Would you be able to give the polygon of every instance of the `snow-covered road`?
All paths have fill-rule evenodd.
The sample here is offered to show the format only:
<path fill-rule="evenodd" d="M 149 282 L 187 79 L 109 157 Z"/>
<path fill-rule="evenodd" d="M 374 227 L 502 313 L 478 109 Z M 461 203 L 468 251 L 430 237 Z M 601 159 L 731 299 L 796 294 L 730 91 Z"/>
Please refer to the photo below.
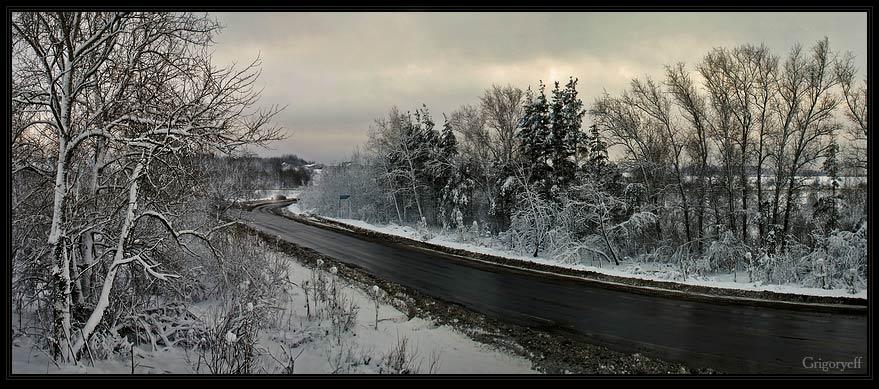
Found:
<path fill-rule="evenodd" d="M 356 265 L 375 275 L 447 301 L 461 304 L 471 309 L 512 322 L 541 328 L 622 351 L 642 353 L 666 360 L 679 361 L 695 367 L 710 367 L 732 373 L 828 373 L 823 370 L 804 368 L 804 359 L 845 362 L 862 357 L 861 369 L 847 369 L 845 373 L 867 373 L 867 316 L 798 312 L 739 305 L 723 305 L 658 297 L 606 289 L 564 278 L 510 270 L 496 266 L 463 260 L 440 253 L 432 254 L 396 245 L 386 245 L 307 225 L 273 214 L 267 205 L 242 214 L 243 218 L 258 229 L 350 264 Z"/>

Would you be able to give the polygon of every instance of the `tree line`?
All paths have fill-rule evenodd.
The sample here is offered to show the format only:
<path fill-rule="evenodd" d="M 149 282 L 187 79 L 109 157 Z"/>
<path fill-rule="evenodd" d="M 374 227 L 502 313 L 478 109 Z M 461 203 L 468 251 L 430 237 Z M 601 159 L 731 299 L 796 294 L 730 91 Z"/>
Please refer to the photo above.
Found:
<path fill-rule="evenodd" d="M 351 192 L 354 214 L 365 221 L 416 224 L 446 229 L 468 227 L 476 222 L 484 232 L 523 252 L 574 261 L 595 257 L 600 261 L 618 263 L 624 258 L 657 257 L 680 263 L 684 273 L 716 271 L 733 268 L 778 268 L 763 275 L 764 281 L 820 283 L 813 275 L 825 273 L 840 283 L 866 278 L 866 251 L 837 252 L 846 246 L 857 247 L 866 236 L 867 107 L 866 80 L 858 80 L 853 55 L 833 52 L 826 37 L 807 49 L 797 45 L 780 57 L 761 44 L 712 49 L 698 63 L 666 65 L 663 79 L 635 78 L 620 94 L 603 93 L 587 107 L 578 96 L 576 78 L 554 83 L 550 92 L 541 81 L 536 90 L 494 85 L 483 93 L 478 103 L 461 105 L 437 126 L 426 105 L 405 113 L 394 107 L 371 126 L 365 147 L 354 155 L 353 164 L 327 171 L 320 186 L 302 195 L 305 204 L 334 217 L 338 201 L 328 200 L 342 191 Z M 816 270 L 816 257 L 834 257 L 832 269 Z"/>

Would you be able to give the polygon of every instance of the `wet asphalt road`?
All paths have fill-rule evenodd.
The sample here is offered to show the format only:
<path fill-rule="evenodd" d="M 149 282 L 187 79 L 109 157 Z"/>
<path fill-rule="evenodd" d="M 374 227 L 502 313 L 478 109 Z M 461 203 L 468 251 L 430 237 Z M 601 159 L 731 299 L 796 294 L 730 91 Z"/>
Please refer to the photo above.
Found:
<path fill-rule="evenodd" d="M 683 363 L 692 367 L 708 367 L 729 373 L 769 373 L 792 374 L 825 373 L 868 374 L 868 335 L 867 316 L 800 312 L 739 305 L 715 304 L 644 295 L 600 288 L 570 279 L 541 275 L 395 246 L 385 245 L 307 225 L 273 214 L 269 204 L 241 214 L 242 218 L 260 230 L 279 236 L 285 240 L 314 250 L 343 262 L 359 266 L 374 275 L 443 300 L 459 304 L 478 312 L 517 324 L 536 327 L 614 349 Z M 823 361 L 853 361 L 861 356 L 860 369 L 828 370 L 804 367 L 804 357 L 807 364 Z"/>

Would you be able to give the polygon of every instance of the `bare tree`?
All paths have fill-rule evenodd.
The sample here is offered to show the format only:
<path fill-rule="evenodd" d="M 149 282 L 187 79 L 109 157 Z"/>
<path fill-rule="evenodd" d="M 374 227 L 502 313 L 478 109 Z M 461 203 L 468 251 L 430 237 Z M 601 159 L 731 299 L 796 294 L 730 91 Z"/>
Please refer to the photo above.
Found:
<path fill-rule="evenodd" d="M 751 59 L 756 48 L 749 46 L 740 46 L 731 50 L 720 48 L 714 50 L 706 56 L 699 68 L 711 91 L 716 106 L 728 111 L 732 119 L 729 127 L 723 125 L 721 133 L 723 137 L 722 143 L 728 157 L 724 158 L 725 170 L 729 173 L 727 181 L 731 190 L 729 194 L 732 198 L 732 190 L 737 189 L 742 203 L 737 217 L 741 222 L 741 240 L 747 243 L 748 233 L 748 167 L 754 118 L 753 105 L 755 64 Z M 734 183 L 732 175 L 738 175 L 738 184 Z M 730 208 L 732 208 L 733 199 L 729 198 Z"/>
<path fill-rule="evenodd" d="M 498 85 L 492 85 L 480 98 L 481 110 L 487 124 L 494 132 L 490 139 L 484 146 L 489 147 L 497 160 L 502 164 L 507 164 L 514 160 L 518 149 L 517 144 L 516 131 L 518 127 L 518 123 L 524 114 L 523 105 L 525 94 L 521 89 L 509 85 L 502 87 Z"/>
<path fill-rule="evenodd" d="M 425 108 L 416 112 L 416 121 L 412 120 L 411 114 L 401 114 L 395 107 L 391 110 L 387 120 L 381 119 L 377 120 L 370 133 L 369 149 L 380 157 L 387 173 L 384 179 L 388 185 L 397 209 L 399 220 L 405 221 L 408 205 L 404 204 L 401 212 L 399 201 L 400 196 L 414 203 L 420 220 L 426 216 L 421 197 L 425 188 L 423 177 L 424 163 L 428 157 L 428 150 L 423 142 L 425 133 L 433 131 L 433 125 Z"/>
<path fill-rule="evenodd" d="M 449 121 L 453 128 L 459 135 L 460 140 L 459 145 L 459 151 L 462 155 L 466 155 L 481 159 L 487 162 L 501 158 L 501 148 L 494 144 L 491 136 L 486 126 L 486 117 L 476 106 L 465 104 L 456 109 L 449 117 Z"/>
<path fill-rule="evenodd" d="M 710 135 L 718 150 L 727 202 L 727 219 L 729 229 L 734 232 L 738 230 L 736 207 L 736 181 L 739 176 L 738 171 L 741 149 L 736 148 L 737 137 L 736 128 L 737 107 L 733 79 L 726 76 L 724 68 L 728 67 L 729 57 L 723 49 L 718 49 L 707 55 L 699 66 L 699 72 L 705 81 L 705 87 L 708 92 L 713 120 L 709 120 Z"/>
<path fill-rule="evenodd" d="M 855 167 L 862 174 L 866 174 L 868 167 L 868 138 L 869 122 L 867 101 L 868 88 L 866 79 L 859 83 L 855 82 L 856 69 L 853 63 L 854 57 L 849 53 L 840 60 L 836 67 L 836 73 L 842 88 L 842 95 L 846 104 L 845 116 L 850 124 L 845 128 L 850 147 L 847 159 L 849 165 Z M 868 214 L 869 201 L 864 201 L 864 215 Z"/>
<path fill-rule="evenodd" d="M 839 124 L 833 120 L 833 112 L 839 103 L 838 97 L 832 92 L 832 88 L 838 84 L 838 77 L 831 72 L 836 55 L 829 50 L 829 42 L 826 37 L 813 47 L 811 58 L 805 59 L 801 57 L 798 50 L 794 50 L 785 65 L 785 73 L 780 88 L 783 107 L 787 108 L 786 120 L 787 124 L 786 138 L 780 146 L 782 155 L 789 156 L 787 160 L 779 158 L 788 168 L 782 235 L 786 236 L 790 230 L 790 218 L 794 204 L 797 200 L 798 191 L 803 185 L 798 176 L 799 172 L 825 155 L 829 137 L 838 130 Z M 787 239 L 783 239 L 781 249 L 786 247 Z"/>
<path fill-rule="evenodd" d="M 704 96 L 700 95 L 691 77 L 687 72 L 683 63 L 679 63 L 674 66 L 666 66 L 667 84 L 674 99 L 684 114 L 691 127 L 685 141 L 687 152 L 695 163 L 696 177 L 698 181 L 696 197 L 696 227 L 695 238 L 698 244 L 697 249 L 701 252 L 705 220 L 705 213 L 707 206 L 707 196 L 710 184 L 709 169 L 709 159 L 711 152 L 709 145 L 709 115 L 707 106 Z"/>
<path fill-rule="evenodd" d="M 845 128 L 852 146 L 851 159 L 856 167 L 865 171 L 868 167 L 867 154 L 868 132 L 869 128 L 867 106 L 867 84 L 866 79 L 859 83 L 855 81 L 856 70 L 853 56 L 849 53 L 836 64 L 836 75 L 839 79 L 842 90 L 842 96 L 845 101 L 845 116 L 851 124 Z"/>
<path fill-rule="evenodd" d="M 756 66 L 755 79 L 754 106 L 756 110 L 757 130 L 757 142 L 754 159 L 756 164 L 756 182 L 757 202 L 759 219 L 758 224 L 758 240 L 761 247 L 765 244 L 766 225 L 768 220 L 768 205 L 764 199 L 764 170 L 771 155 L 770 147 L 772 138 L 775 134 L 778 123 L 772 114 L 772 108 L 776 101 L 777 95 L 776 85 L 778 72 L 778 57 L 772 54 L 762 46 L 754 54 L 753 60 Z"/>
<path fill-rule="evenodd" d="M 486 214 L 491 214 L 497 207 L 500 197 L 501 186 L 503 179 L 502 159 L 504 147 L 491 134 L 486 126 L 486 116 L 478 107 L 470 105 L 462 105 L 450 115 L 449 122 L 452 127 L 458 134 L 458 146 L 461 163 L 467 164 L 473 168 L 471 172 L 477 188 L 477 193 L 481 193 L 480 197 L 471 202 L 474 215 L 478 215 L 481 209 Z M 496 230 L 503 222 L 496 211 L 494 221 L 493 226 Z"/>
<path fill-rule="evenodd" d="M 387 118 L 377 118 L 371 127 L 368 136 L 368 141 L 366 147 L 367 151 L 372 154 L 381 166 L 383 173 L 381 176 L 381 182 L 386 189 L 393 202 L 397 217 L 399 223 L 403 223 L 404 219 L 402 210 L 400 206 L 400 201 L 399 196 L 403 195 L 406 188 L 399 184 L 394 171 L 396 168 L 391 161 L 391 157 L 397 147 L 399 140 L 402 136 L 403 117 L 396 107 L 392 107 L 388 114 Z"/>
<path fill-rule="evenodd" d="M 590 111 L 598 127 L 609 134 L 608 138 L 611 146 L 618 146 L 623 148 L 625 157 L 634 168 L 635 173 L 640 173 L 640 181 L 644 183 L 646 194 L 651 206 L 651 210 L 658 215 L 662 215 L 662 196 L 665 183 L 664 173 L 671 147 L 665 134 L 665 130 L 641 110 L 635 107 L 625 92 L 622 97 L 612 97 L 606 93 L 596 101 Z M 655 223 L 657 237 L 663 237 L 661 223 Z"/>
<path fill-rule="evenodd" d="M 664 134 L 671 149 L 671 160 L 676 178 L 676 184 L 680 198 L 680 206 L 683 213 L 683 219 L 684 229 L 687 241 L 691 241 L 690 218 L 690 207 L 688 201 L 687 192 L 684 187 L 685 183 L 683 168 L 684 160 L 684 143 L 681 132 L 673 121 L 670 101 L 660 86 L 648 78 L 644 83 L 637 79 L 632 81 L 631 86 L 632 94 L 627 98 L 630 105 L 640 110 L 652 119 L 664 130 Z"/>
<path fill-rule="evenodd" d="M 516 185 L 520 191 L 517 196 L 518 206 L 512 215 L 511 226 L 511 231 L 518 233 L 521 247 L 526 247 L 530 244 L 533 248 L 533 257 L 537 257 L 540 251 L 544 246 L 550 231 L 555 223 L 554 218 L 556 211 L 553 201 L 541 195 L 529 177 L 532 173 L 526 167 L 519 163 L 515 163 L 516 167 Z"/>
<path fill-rule="evenodd" d="M 155 220 L 175 242 L 185 246 L 190 236 L 205 240 L 216 227 L 199 230 L 175 228 L 167 211 L 180 198 L 167 197 L 188 186 L 181 182 L 191 177 L 190 157 L 203 153 L 229 153 L 246 144 L 258 144 L 278 138 L 279 130 L 270 124 L 278 109 L 261 110 L 255 107 L 260 93 L 253 87 L 258 75 L 258 60 L 240 69 L 215 67 L 206 49 L 220 26 L 203 15 L 168 13 L 113 13 L 21 13 L 13 16 L 13 33 L 26 47 L 15 60 L 14 78 L 27 81 L 12 92 L 15 100 L 39 112 L 40 121 L 24 124 L 20 132 L 40 131 L 33 126 L 51 128 L 46 147 L 55 151 L 53 201 L 48 239 L 52 279 L 54 354 L 66 360 L 74 360 L 108 309 L 116 275 L 121 268 L 138 266 L 155 279 L 167 280 L 175 276 L 161 272 L 154 252 L 165 237 L 134 238 L 134 231 L 149 227 L 148 220 Z M 97 271 L 93 264 L 106 255 L 113 259 L 102 267 L 100 290 L 88 319 L 78 331 L 72 328 L 70 307 L 77 260 L 80 255 L 91 271 Z M 106 244 L 96 248 L 92 237 L 99 235 Z M 79 185 L 81 176 L 89 177 L 86 185 Z"/>

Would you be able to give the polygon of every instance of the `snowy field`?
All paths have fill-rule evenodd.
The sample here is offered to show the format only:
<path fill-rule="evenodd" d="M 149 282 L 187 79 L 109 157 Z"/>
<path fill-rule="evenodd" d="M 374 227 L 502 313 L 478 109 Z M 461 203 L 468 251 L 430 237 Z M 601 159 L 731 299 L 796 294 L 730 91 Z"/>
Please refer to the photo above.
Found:
<path fill-rule="evenodd" d="M 796 181 L 802 185 L 811 186 L 818 185 L 823 188 L 830 188 L 833 180 L 832 177 L 825 176 L 797 176 Z M 868 177 L 864 176 L 841 176 L 836 179 L 841 188 L 855 188 L 868 182 Z M 766 174 L 765 172 L 760 181 L 764 184 L 764 190 L 774 190 L 776 178 L 773 174 Z M 698 181 L 698 176 L 685 176 L 683 181 L 690 182 L 694 182 Z M 747 178 L 750 185 L 756 185 L 757 181 L 757 177 L 753 175 Z M 631 174 L 624 174 L 624 176 L 631 176 Z M 783 180 L 783 184 L 787 182 Z"/>
<path fill-rule="evenodd" d="M 305 292 L 299 287 L 288 287 L 282 299 L 284 312 L 267 328 L 260 329 L 256 342 L 257 358 L 255 373 L 286 373 L 309 374 L 344 373 L 407 373 L 503 374 L 536 373 L 527 359 L 509 355 L 472 340 L 453 328 L 419 318 L 410 318 L 386 302 L 394 297 L 385 295 L 379 290 L 378 308 L 372 291 L 366 292 L 349 284 L 335 275 L 331 268 L 315 272 L 286 256 L 289 263 L 288 275 L 291 285 L 302 285 L 319 277 L 340 290 L 339 299 L 345 307 L 356 306 L 353 328 L 339 334 L 335 329 L 337 318 L 320 315 L 313 299 L 307 302 Z M 132 360 L 129 352 L 92 363 L 87 357 L 78 364 L 56 365 L 46 353 L 33 345 L 33 339 L 13 330 L 12 374 L 132 374 Z M 210 372 L 198 359 L 198 352 L 177 347 L 153 347 L 142 344 L 134 347 L 133 372 L 139 374 L 204 374 Z M 198 303 L 191 310 L 199 319 L 209 323 L 215 321 L 222 304 L 216 301 Z M 379 320 L 376 329 L 376 311 Z M 19 323 L 17 316 L 12 323 Z"/>
<path fill-rule="evenodd" d="M 298 189 L 281 189 L 259 190 L 250 191 L 240 198 L 236 199 L 238 201 L 267 200 L 272 199 L 276 195 L 283 195 L 286 199 L 298 198 L 302 192 L 302 190 L 297 188 Z"/>
<path fill-rule="evenodd" d="M 353 226 L 378 232 L 456 249 L 518 260 L 580 270 L 591 271 L 608 275 L 660 281 L 672 281 L 684 284 L 722 288 L 819 296 L 867 298 L 867 290 L 862 290 L 856 294 L 851 294 L 843 289 L 834 289 L 808 288 L 795 285 L 782 285 L 754 283 L 745 282 L 748 278 L 747 271 L 740 271 L 736 274 L 730 273 L 718 274 L 698 279 L 690 278 L 684 281 L 673 279 L 678 273 L 676 268 L 670 265 L 656 262 L 630 262 L 622 261 L 619 266 L 603 263 L 600 267 L 587 264 L 574 264 L 566 263 L 550 258 L 526 256 L 497 247 L 497 241 L 475 238 L 468 242 L 461 242 L 453 231 L 445 234 L 439 231 L 433 231 L 433 238 L 424 241 L 414 227 L 394 225 L 377 226 L 359 220 L 324 217 L 327 219 Z M 311 213 L 302 210 L 299 204 L 292 204 L 287 208 L 292 214 L 306 215 Z"/>

